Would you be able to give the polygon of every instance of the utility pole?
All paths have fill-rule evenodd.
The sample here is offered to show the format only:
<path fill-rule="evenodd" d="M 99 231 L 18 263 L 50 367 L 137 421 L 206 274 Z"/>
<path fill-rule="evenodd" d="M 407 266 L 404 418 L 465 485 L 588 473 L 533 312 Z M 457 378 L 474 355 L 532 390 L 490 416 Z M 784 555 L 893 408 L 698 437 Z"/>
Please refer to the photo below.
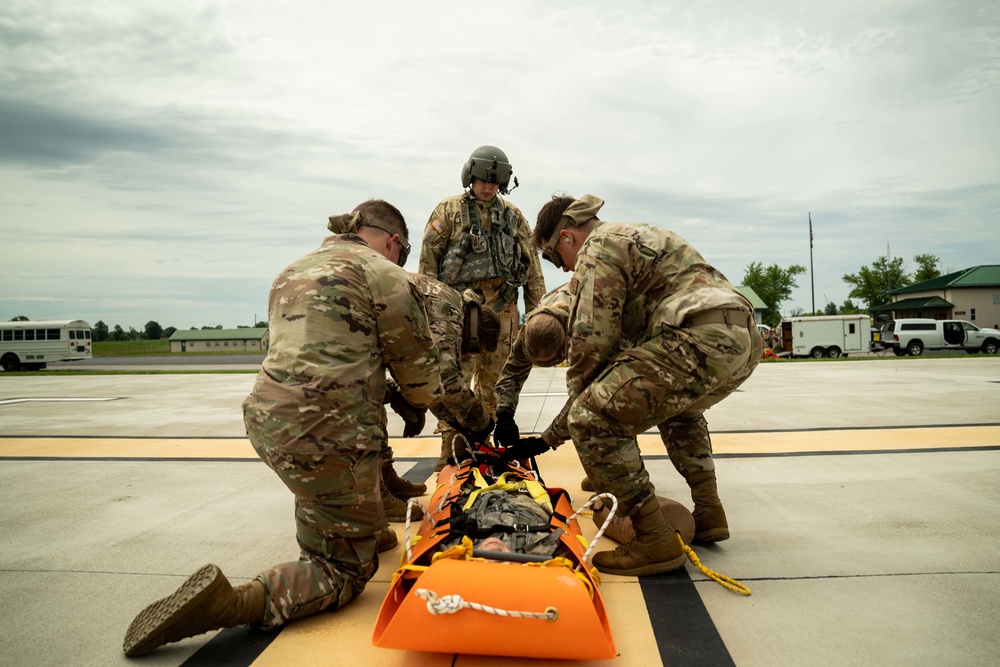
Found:
<path fill-rule="evenodd" d="M 811 283 L 812 305 L 812 312 L 814 315 L 816 311 L 815 306 L 815 289 L 814 282 L 813 259 L 813 229 L 811 219 L 811 212 L 809 212 L 809 232 L 810 254 L 810 275 Z"/>

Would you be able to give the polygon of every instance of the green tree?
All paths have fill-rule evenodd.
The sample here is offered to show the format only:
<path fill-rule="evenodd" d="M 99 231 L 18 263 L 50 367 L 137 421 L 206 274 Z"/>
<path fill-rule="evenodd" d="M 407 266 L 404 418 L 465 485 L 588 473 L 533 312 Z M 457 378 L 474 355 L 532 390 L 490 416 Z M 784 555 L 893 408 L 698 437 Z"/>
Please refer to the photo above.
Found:
<path fill-rule="evenodd" d="M 98 320 L 94 325 L 92 329 L 92 334 L 94 342 L 103 342 L 109 340 L 109 329 L 107 324 L 102 320 Z"/>
<path fill-rule="evenodd" d="M 267 328 L 268 324 L 266 320 L 264 321 L 259 321 L 253 326 L 256 328 Z"/>
<path fill-rule="evenodd" d="M 843 315 L 861 314 L 861 310 L 855 303 L 848 299 L 844 301 L 842 305 L 840 306 L 839 313 Z"/>
<path fill-rule="evenodd" d="M 836 304 L 832 302 L 828 302 L 824 308 L 823 315 L 838 315 L 838 309 Z"/>
<path fill-rule="evenodd" d="M 116 324 L 113 329 L 111 335 L 111 340 L 116 341 L 124 341 L 128 339 L 128 337 L 126 333 L 120 325 Z"/>
<path fill-rule="evenodd" d="M 163 338 L 169 339 L 177 330 L 177 328 L 171 326 L 164 329 L 162 335 Z"/>
<path fill-rule="evenodd" d="M 907 285 L 911 282 L 908 275 L 903 269 L 903 260 L 900 256 L 889 260 L 886 256 L 881 256 L 873 262 L 871 266 L 862 266 L 857 274 L 844 274 L 843 281 L 853 286 L 848 296 L 860 299 L 864 304 L 867 311 L 872 311 L 875 307 L 890 302 L 889 292 Z"/>
<path fill-rule="evenodd" d="M 12 317 L 10 321 L 30 321 L 28 317 L 27 316 L 20 315 L 18 316 Z"/>
<path fill-rule="evenodd" d="M 151 340 L 159 340 L 163 335 L 163 330 L 160 324 L 151 320 L 145 324 L 144 330 L 146 339 Z"/>
<path fill-rule="evenodd" d="M 143 340 L 144 336 L 143 332 L 137 330 L 133 327 L 130 327 L 127 336 L 127 340 Z"/>
<path fill-rule="evenodd" d="M 940 259 L 932 254 L 919 254 L 914 256 L 914 261 L 917 265 L 917 269 L 914 276 L 913 281 L 916 283 L 927 281 L 940 277 L 941 273 L 938 267 Z"/>
<path fill-rule="evenodd" d="M 792 290 L 798 286 L 796 276 L 806 273 L 806 268 L 798 264 L 794 264 L 785 269 L 776 264 L 765 267 L 759 262 L 751 262 L 747 267 L 743 279 L 743 285 L 750 287 L 761 299 L 767 307 L 767 312 L 763 319 L 765 324 L 772 327 L 778 324 L 781 319 L 780 305 L 790 298 Z"/>

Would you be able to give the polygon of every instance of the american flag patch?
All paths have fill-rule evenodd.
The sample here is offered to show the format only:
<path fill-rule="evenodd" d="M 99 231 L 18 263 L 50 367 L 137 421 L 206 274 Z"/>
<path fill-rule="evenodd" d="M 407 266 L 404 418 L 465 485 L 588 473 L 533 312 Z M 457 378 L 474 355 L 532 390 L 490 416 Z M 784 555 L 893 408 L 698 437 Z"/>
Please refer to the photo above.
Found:
<path fill-rule="evenodd" d="M 440 220 L 434 220 L 431 224 L 432 228 L 439 234 L 443 234 L 445 230 L 444 226 Z"/>

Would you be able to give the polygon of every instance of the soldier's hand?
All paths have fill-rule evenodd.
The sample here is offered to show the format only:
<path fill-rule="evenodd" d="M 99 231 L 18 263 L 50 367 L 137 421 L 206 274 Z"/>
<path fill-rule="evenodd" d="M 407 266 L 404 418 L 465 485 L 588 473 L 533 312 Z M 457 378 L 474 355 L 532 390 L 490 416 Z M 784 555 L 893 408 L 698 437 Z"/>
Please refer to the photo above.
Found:
<path fill-rule="evenodd" d="M 496 444 L 503 447 L 514 447 L 520 437 L 519 429 L 514 419 L 514 411 L 509 409 L 502 409 L 497 412 L 496 426 L 493 434 Z"/>
<path fill-rule="evenodd" d="M 473 429 L 462 426 L 457 429 L 467 439 L 470 444 L 479 444 L 485 442 L 494 429 L 495 423 L 491 416 L 486 426 L 480 429 Z"/>
<path fill-rule="evenodd" d="M 406 401 L 401 392 L 389 390 L 387 393 L 388 402 L 390 406 L 404 421 L 404 426 L 403 437 L 414 437 L 420 434 L 424 427 L 426 419 L 426 408 L 418 408 Z"/>
<path fill-rule="evenodd" d="M 521 459 L 534 457 L 544 453 L 553 449 L 539 436 L 521 437 L 512 447 L 508 447 L 507 454 L 515 458 Z"/>
<path fill-rule="evenodd" d="M 418 436 L 422 431 L 425 425 L 426 417 L 426 411 L 418 411 L 416 414 L 412 415 L 410 419 L 404 418 L 404 424 L 403 437 L 409 438 Z"/>

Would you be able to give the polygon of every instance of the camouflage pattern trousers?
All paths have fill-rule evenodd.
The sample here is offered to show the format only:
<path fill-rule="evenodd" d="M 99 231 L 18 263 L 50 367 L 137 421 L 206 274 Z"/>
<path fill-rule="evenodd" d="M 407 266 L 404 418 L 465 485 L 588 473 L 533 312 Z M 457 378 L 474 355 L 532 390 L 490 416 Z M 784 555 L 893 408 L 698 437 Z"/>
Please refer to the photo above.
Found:
<path fill-rule="evenodd" d="M 599 377 L 576 398 L 568 415 L 568 428 L 582 464 L 597 491 L 613 493 L 617 498 L 621 515 L 630 515 L 655 491 L 641 458 L 636 435 L 656 425 L 673 464 L 686 480 L 693 473 L 714 470 L 711 441 L 703 412 L 730 394 L 751 375 L 762 355 L 761 335 L 744 327 L 721 324 L 709 324 L 685 329 L 672 329 L 638 346 L 619 353 Z"/>
<path fill-rule="evenodd" d="M 496 312 L 501 321 L 501 331 L 497 348 L 493 353 L 474 355 L 471 363 L 463 366 L 463 375 L 490 416 L 495 417 L 497 404 L 494 388 L 518 331 L 518 309 L 517 302 L 515 298 L 505 309 Z M 456 431 L 442 421 L 438 421 L 437 430 L 442 436 L 442 457 L 450 456 L 453 450 Z"/>
<path fill-rule="evenodd" d="M 295 496 L 295 518 L 300 555 L 299 560 L 274 566 L 256 576 L 266 587 L 265 617 L 260 627 L 271 629 L 325 610 L 333 611 L 359 596 L 378 568 L 377 544 L 375 528 L 383 513 L 378 485 L 381 464 L 379 452 L 355 449 L 344 451 L 328 444 L 320 448 L 314 438 L 295 438 L 286 427 L 266 428 L 246 418 L 245 422 L 250 440 L 261 459 L 274 471 Z"/>

